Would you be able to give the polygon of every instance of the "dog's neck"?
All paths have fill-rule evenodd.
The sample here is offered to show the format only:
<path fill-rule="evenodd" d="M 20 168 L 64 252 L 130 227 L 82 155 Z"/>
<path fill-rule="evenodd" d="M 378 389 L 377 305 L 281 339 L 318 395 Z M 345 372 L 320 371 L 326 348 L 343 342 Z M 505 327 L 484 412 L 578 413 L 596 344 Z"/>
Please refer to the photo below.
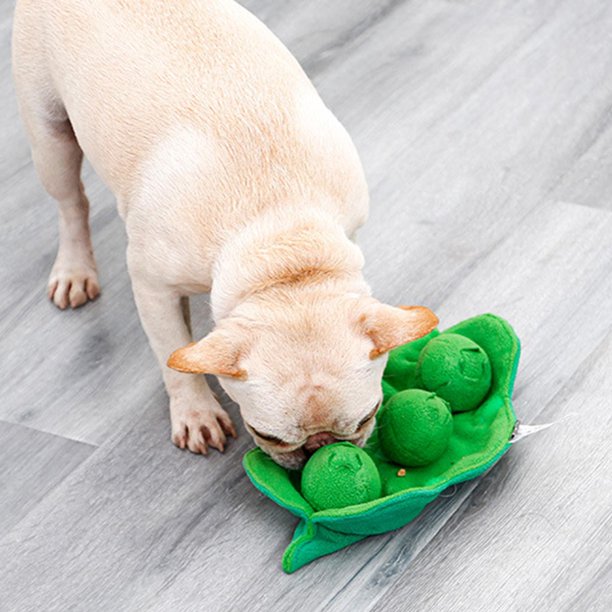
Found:
<path fill-rule="evenodd" d="M 349 239 L 340 223 L 329 213 L 315 209 L 288 209 L 262 215 L 232 237 L 225 244 L 215 264 L 211 296 L 213 319 L 217 322 L 231 313 L 240 303 L 265 292 L 299 287 L 320 289 L 326 287 L 333 292 L 351 293 L 369 296 L 371 292 L 362 275 L 364 260 L 360 249 Z"/>

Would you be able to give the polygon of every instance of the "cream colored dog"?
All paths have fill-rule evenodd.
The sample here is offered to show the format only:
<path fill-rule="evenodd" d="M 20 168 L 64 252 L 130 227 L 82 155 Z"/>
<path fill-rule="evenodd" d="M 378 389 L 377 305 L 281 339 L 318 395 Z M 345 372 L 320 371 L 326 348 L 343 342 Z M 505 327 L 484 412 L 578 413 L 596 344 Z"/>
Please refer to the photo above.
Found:
<path fill-rule="evenodd" d="M 30 140 L 34 164 L 46 191 L 59 203 L 60 244 L 49 282 L 49 296 L 59 308 L 76 307 L 97 296 L 99 289 L 88 219 L 88 204 L 79 175 L 84 153 L 114 194 L 129 237 L 127 258 L 135 299 L 144 329 L 159 360 L 170 401 L 173 443 L 196 453 L 206 453 L 209 446 L 223 450 L 227 434 L 236 435 L 233 424 L 199 373 L 215 374 L 239 405 L 248 430 L 264 450 L 284 466 L 299 467 L 311 451 L 338 438 L 362 444 L 371 432 L 381 397 L 380 383 L 387 350 L 428 333 L 438 321 L 427 308 L 394 308 L 375 301 L 362 275 L 363 255 L 351 239 L 368 214 L 368 193 L 359 159 L 349 136 L 321 100 L 297 62 L 275 36 L 251 14 L 231 0 L 18 0 L 14 24 L 14 74 L 20 107 Z M 203 339 L 191 344 L 188 295 L 210 291 L 215 329 Z"/>

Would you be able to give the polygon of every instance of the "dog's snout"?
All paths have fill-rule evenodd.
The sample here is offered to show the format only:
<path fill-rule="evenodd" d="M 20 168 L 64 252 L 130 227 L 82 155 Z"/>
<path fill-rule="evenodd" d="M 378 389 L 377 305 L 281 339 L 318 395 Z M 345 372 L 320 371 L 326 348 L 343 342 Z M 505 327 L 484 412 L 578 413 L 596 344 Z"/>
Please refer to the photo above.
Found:
<path fill-rule="evenodd" d="M 331 433 L 327 432 L 322 432 L 309 436 L 304 444 L 304 448 L 307 452 L 311 453 L 315 451 L 323 446 L 336 442 L 338 440 Z"/>

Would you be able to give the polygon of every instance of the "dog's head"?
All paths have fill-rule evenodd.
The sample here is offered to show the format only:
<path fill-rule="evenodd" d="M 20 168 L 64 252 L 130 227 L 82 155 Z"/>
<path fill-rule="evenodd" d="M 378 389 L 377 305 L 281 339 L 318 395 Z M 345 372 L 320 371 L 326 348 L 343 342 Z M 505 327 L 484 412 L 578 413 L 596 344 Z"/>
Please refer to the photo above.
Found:
<path fill-rule="evenodd" d="M 426 334 L 437 325 L 437 318 L 429 309 L 422 307 L 390 307 L 368 297 L 346 296 L 334 297 L 304 294 L 301 299 L 283 303 L 259 302 L 237 310 L 236 315 L 220 321 L 215 329 L 202 340 L 175 351 L 167 362 L 170 367 L 184 372 L 216 374 L 230 397 L 238 403 L 247 429 L 257 444 L 279 464 L 289 468 L 300 468 L 312 452 L 321 446 L 339 440 L 349 440 L 361 447 L 371 434 L 382 398 L 381 381 L 389 350 Z"/>

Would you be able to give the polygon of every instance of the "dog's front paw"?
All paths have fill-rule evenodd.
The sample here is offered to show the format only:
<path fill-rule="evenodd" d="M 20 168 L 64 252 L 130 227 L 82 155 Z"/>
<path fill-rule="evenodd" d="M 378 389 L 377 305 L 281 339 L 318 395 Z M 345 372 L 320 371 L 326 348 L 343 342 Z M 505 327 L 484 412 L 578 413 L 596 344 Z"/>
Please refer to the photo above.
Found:
<path fill-rule="evenodd" d="M 209 400 L 203 403 L 202 399 L 195 401 L 176 398 L 170 400 L 170 406 L 172 430 L 172 442 L 181 449 L 187 448 L 193 453 L 207 455 L 209 446 L 223 452 L 228 434 L 235 438 L 237 434 L 232 420 L 223 408 L 214 400 Z"/>

